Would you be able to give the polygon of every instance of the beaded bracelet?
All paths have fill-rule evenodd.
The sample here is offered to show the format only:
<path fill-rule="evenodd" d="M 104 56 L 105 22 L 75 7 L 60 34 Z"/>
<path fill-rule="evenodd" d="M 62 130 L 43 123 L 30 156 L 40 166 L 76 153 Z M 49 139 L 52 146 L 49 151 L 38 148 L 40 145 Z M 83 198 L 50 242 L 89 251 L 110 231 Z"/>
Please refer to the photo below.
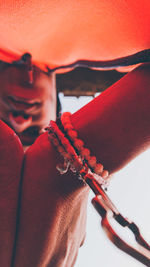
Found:
<path fill-rule="evenodd" d="M 77 154 L 81 156 L 86 162 L 89 167 L 92 171 L 94 173 L 95 173 L 102 176 L 101 177 L 105 179 L 109 176 L 109 172 L 106 170 L 104 170 L 104 168 L 102 164 L 101 163 L 97 163 L 96 157 L 90 155 L 90 150 L 86 148 L 85 147 L 83 141 L 76 137 L 78 136 L 77 132 L 74 129 L 71 123 L 70 117 L 72 113 L 66 112 L 62 114 L 61 118 L 61 122 L 63 126 L 65 132 L 67 136 L 72 143 L 74 147 L 77 151 Z"/>
<path fill-rule="evenodd" d="M 63 174 L 67 172 L 69 167 L 70 167 L 73 172 L 79 172 L 82 168 L 82 161 L 78 155 L 76 153 L 74 149 L 71 145 L 69 141 L 65 136 L 63 132 L 59 129 L 55 121 L 50 121 L 50 126 L 45 129 L 48 130 L 49 136 L 50 139 L 57 149 L 59 153 L 63 156 L 64 160 L 64 164 L 60 164 L 56 166 L 56 167 L 62 175 Z"/>
<path fill-rule="evenodd" d="M 95 180 L 106 188 L 108 185 L 109 180 L 104 175 L 102 176 L 98 173 L 94 173 L 92 168 L 88 165 L 83 155 L 78 154 L 76 150 L 77 150 L 66 136 L 66 134 L 61 131 L 56 123 L 57 122 L 51 121 L 49 127 L 46 128 L 47 132 L 48 130 L 49 137 L 52 142 L 55 146 L 60 154 L 62 155 L 64 159 L 64 163 L 62 165 L 61 163 L 56 166 L 57 170 L 62 174 L 66 173 L 70 167 L 70 170 L 77 173 L 79 177 L 80 178 L 85 182 L 86 178 L 89 178 L 89 176 Z M 97 165 L 99 164 L 98 162 Z"/>
<path fill-rule="evenodd" d="M 87 158 L 88 165 L 83 157 L 83 156 L 77 154 L 76 150 L 80 151 L 83 150 L 83 141 L 81 150 L 81 141 L 79 142 L 77 139 L 77 134 L 73 129 L 72 125 L 68 119 L 70 115 L 64 116 L 65 120 L 62 117 L 62 123 L 65 129 L 65 122 L 63 121 L 67 121 L 66 124 L 69 129 L 68 131 L 74 131 L 72 134 L 68 133 L 71 139 L 72 138 L 74 142 L 80 143 L 79 147 L 79 148 L 73 146 L 71 141 L 67 138 L 67 134 L 60 130 L 61 124 L 59 128 L 55 121 L 51 121 L 49 127 L 46 128 L 48 135 L 50 139 L 57 148 L 57 149 L 64 159 L 64 164 L 60 167 L 64 167 L 62 169 L 57 167 L 58 170 L 62 173 L 66 172 L 69 166 L 72 171 L 75 171 L 84 182 L 86 184 L 90 187 L 96 196 L 93 198 L 93 202 L 94 206 L 102 218 L 102 226 L 106 231 L 109 238 L 114 244 L 122 250 L 135 258 L 147 266 L 149 266 L 149 253 L 148 255 L 150 249 L 149 244 L 145 241 L 140 233 L 139 229 L 135 223 L 131 222 L 123 217 L 116 208 L 103 189 L 106 189 L 108 179 L 105 179 L 99 175 L 95 173 L 91 172 L 92 167 L 89 167 L 90 165 L 89 161 L 90 155 L 88 159 Z M 141 250 L 138 250 L 134 248 L 129 244 L 123 241 L 113 228 L 109 221 L 109 220 L 113 218 L 123 227 L 127 227 L 131 230 L 134 235 L 137 242 L 140 246 Z M 94 164 L 94 170 L 95 170 L 96 164 L 100 164 L 98 163 Z"/>

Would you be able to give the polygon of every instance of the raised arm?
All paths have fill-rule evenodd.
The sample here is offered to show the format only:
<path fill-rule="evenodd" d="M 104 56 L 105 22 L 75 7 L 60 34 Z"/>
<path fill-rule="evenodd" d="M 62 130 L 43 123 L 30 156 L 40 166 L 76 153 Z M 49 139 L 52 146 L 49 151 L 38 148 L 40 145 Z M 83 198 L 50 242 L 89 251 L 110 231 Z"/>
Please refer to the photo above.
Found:
<path fill-rule="evenodd" d="M 37 266 L 43 267 L 46 266 L 54 267 L 67 266 L 73 266 L 79 247 L 84 237 L 85 233 L 86 209 L 88 190 L 83 184 L 75 175 L 70 173 L 61 176 L 56 169 L 56 166 L 62 159 L 56 150 L 50 142 L 47 133 L 44 133 L 27 152 L 24 167 L 20 221 L 16 251 L 15 263 L 14 267 Z M 114 85 L 76 113 L 72 115 L 71 119 L 75 129 L 78 131 L 79 137 L 83 140 L 85 144 L 103 165 L 107 169 L 112 173 L 118 170 L 149 146 L 150 142 L 150 125 L 149 120 L 150 110 L 149 106 L 150 98 L 149 81 L 150 65 L 143 65 L 127 75 L 121 80 Z"/>
<path fill-rule="evenodd" d="M 81 109 L 72 115 L 71 120 L 81 139 L 84 140 L 85 145 L 91 150 L 92 154 L 96 155 L 97 159 L 101 161 L 107 170 L 109 170 L 111 173 L 117 171 L 123 167 L 136 156 L 149 147 L 150 143 L 150 124 L 149 120 L 150 116 L 150 64 L 144 64 L 129 73 L 119 81 L 113 85 L 99 96 Z"/>

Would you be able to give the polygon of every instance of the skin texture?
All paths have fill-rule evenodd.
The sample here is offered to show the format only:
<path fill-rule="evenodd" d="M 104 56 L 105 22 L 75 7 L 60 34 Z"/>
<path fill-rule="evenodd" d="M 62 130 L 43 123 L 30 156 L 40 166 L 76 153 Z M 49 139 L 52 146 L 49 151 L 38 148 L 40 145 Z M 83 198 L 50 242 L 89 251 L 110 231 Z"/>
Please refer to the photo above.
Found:
<path fill-rule="evenodd" d="M 14 267 L 21 267 L 30 266 L 50 267 L 54 266 L 59 267 L 65 266 L 69 267 L 73 266 L 79 247 L 84 237 L 85 233 L 86 209 L 88 190 L 76 176 L 69 173 L 60 177 L 55 167 L 61 161 L 61 157 L 50 143 L 48 139 L 47 132 L 39 137 L 33 145 L 27 150 L 25 154 L 22 195 L 20 210 L 20 219 L 15 254 Z M 71 119 L 73 124 L 79 135 L 84 141 L 86 145 L 97 158 L 112 174 L 120 169 L 140 153 L 149 147 L 150 143 L 150 130 L 149 119 L 150 111 L 149 107 L 150 95 L 149 81 L 150 65 L 146 63 L 130 73 L 80 110 L 72 115 Z"/>
<path fill-rule="evenodd" d="M 47 134 L 44 134 L 28 149 L 25 156 L 25 160 L 23 182 L 21 208 L 19 233 L 17 242 L 15 266 L 37 266 L 41 267 L 48 266 L 72 266 L 77 254 L 79 248 L 84 238 L 85 234 L 86 210 L 88 191 L 87 187 L 71 173 L 61 176 L 56 169 L 56 164 L 61 160 L 59 155 L 50 143 Z"/>
<path fill-rule="evenodd" d="M 72 122 L 76 130 L 79 131 L 79 137 L 84 140 L 87 147 L 95 154 L 98 159 L 103 162 L 105 169 L 108 169 L 111 173 L 117 171 L 126 165 L 130 161 L 140 153 L 149 147 L 149 143 L 150 139 L 149 135 L 150 131 L 149 116 L 149 109 L 150 95 L 149 80 L 150 64 L 144 64 L 126 75 L 119 81 L 113 85 L 87 105 L 72 115 Z"/>

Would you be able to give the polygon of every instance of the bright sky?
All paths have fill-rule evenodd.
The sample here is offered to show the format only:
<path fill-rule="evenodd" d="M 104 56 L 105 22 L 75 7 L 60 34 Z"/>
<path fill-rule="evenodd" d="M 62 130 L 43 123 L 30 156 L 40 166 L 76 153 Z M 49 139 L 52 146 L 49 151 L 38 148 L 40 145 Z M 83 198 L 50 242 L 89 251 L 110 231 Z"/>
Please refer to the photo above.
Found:
<path fill-rule="evenodd" d="M 139 227 L 143 234 L 145 239 L 150 243 L 150 210 L 149 206 L 150 202 L 150 195 L 149 191 L 150 185 L 149 163 L 150 155 L 150 150 L 147 150 L 114 176 L 112 180 L 108 189 L 108 194 L 123 216 L 128 218 L 136 223 Z M 78 257 L 76 263 L 74 267 L 139 267 L 144 265 L 133 259 L 129 256 L 122 252 L 111 243 L 106 236 L 102 229 L 100 222 L 100 218 L 96 211 L 91 204 L 91 200 L 94 195 L 91 192 L 89 199 L 88 211 L 87 228 L 87 234 L 86 239 L 84 245 L 80 248 Z M 82 97 L 78 98 L 74 97 L 64 97 L 63 94 L 60 94 L 60 98 L 63 108 L 63 112 L 66 111 L 74 112 L 80 108 L 88 102 L 92 100 L 92 97 Z M 129 232 L 123 229 L 123 235 L 128 236 Z M 135 245 L 134 240 L 131 239 L 131 243 Z"/>

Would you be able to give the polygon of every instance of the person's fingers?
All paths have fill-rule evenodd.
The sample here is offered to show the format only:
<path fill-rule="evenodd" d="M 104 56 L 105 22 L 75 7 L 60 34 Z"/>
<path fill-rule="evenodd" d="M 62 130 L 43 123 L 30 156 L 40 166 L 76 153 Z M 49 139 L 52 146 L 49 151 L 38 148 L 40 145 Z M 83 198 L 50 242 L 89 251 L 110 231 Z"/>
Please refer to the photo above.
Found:
<path fill-rule="evenodd" d="M 20 213 L 20 221 L 15 260 L 14 267 L 39 267 L 52 266 L 59 267 L 67 263 L 68 266 L 72 266 L 78 250 L 85 234 L 86 209 L 88 190 L 87 188 L 75 175 L 69 174 L 61 176 L 56 169 L 56 165 L 61 159 L 55 148 L 53 147 L 48 139 L 47 132 L 39 137 L 35 143 L 27 150 L 25 159 L 21 206 Z"/>
<path fill-rule="evenodd" d="M 16 228 L 16 222 L 17 212 L 18 198 L 19 188 L 21 173 L 22 162 L 24 153 L 22 146 L 18 138 L 14 132 L 4 123 L 0 120 L 0 266 L 10 267 L 13 254 L 13 248 L 15 240 Z"/>

